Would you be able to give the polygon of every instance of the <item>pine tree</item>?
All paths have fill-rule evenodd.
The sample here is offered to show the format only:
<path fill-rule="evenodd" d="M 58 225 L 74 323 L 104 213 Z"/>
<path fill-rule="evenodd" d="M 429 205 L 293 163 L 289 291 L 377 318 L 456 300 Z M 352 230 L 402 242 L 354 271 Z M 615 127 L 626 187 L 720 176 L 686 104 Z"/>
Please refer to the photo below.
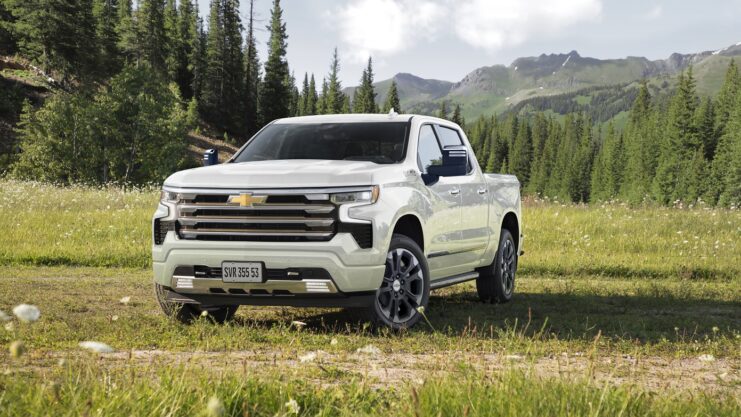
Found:
<path fill-rule="evenodd" d="M 461 109 L 460 105 L 457 104 L 454 109 L 454 111 L 451 120 L 452 122 L 457 124 L 463 128 L 465 128 L 465 120 L 462 115 L 461 113 Z"/>
<path fill-rule="evenodd" d="M 99 48 L 96 35 L 96 23 L 93 14 L 92 0 L 79 0 L 72 2 L 64 0 L 39 0 L 35 1 L 19 0 L 5 0 L 4 4 L 14 18 L 12 32 L 18 36 L 18 46 L 22 55 L 39 64 L 44 72 L 59 74 L 62 83 L 69 86 L 74 78 L 84 81 L 90 79 L 97 70 Z"/>
<path fill-rule="evenodd" d="M 530 127 L 524 118 L 520 123 L 518 130 L 518 134 L 514 144 L 510 159 L 509 171 L 517 177 L 523 187 L 527 186 L 531 169 L 530 165 L 532 156 L 532 145 Z"/>
<path fill-rule="evenodd" d="M 692 67 L 687 72 L 680 75 L 678 89 L 674 96 L 670 107 L 665 136 L 662 141 L 658 167 L 652 186 L 653 197 L 663 205 L 675 200 L 687 200 L 686 184 L 690 175 L 691 167 L 688 161 L 692 160 L 694 152 L 701 147 L 694 122 L 694 116 L 696 107 L 695 82 L 692 75 Z"/>
<path fill-rule="evenodd" d="M 254 0 L 250 0 L 246 45 L 244 54 L 245 60 L 245 126 L 247 136 L 251 136 L 259 130 L 261 124 L 259 120 L 260 111 L 258 102 L 260 87 L 260 65 L 256 45 L 254 30 Z"/>
<path fill-rule="evenodd" d="M 645 80 L 641 85 L 638 95 L 630 110 L 628 123 L 624 131 L 625 166 L 624 177 L 619 195 L 625 200 L 634 204 L 642 202 L 650 192 L 656 168 L 660 144 L 658 126 L 660 122 L 658 113 L 651 104 L 651 97 Z"/>
<path fill-rule="evenodd" d="M 735 113 L 737 104 L 739 87 L 741 80 L 735 61 L 732 60 L 727 70 L 725 81 L 717 98 L 716 113 L 717 122 L 716 133 L 719 139 L 713 155 L 706 192 L 704 194 L 704 199 L 711 204 L 719 203 L 720 196 L 728 187 L 727 183 L 734 161 L 732 157 L 734 137 L 739 135 L 732 129 L 740 127 L 738 123 L 734 124 L 736 115 Z M 727 206 L 730 200 L 724 197 L 724 201 L 719 204 Z"/>
<path fill-rule="evenodd" d="M 620 188 L 624 160 L 622 138 L 616 131 L 613 123 L 609 123 L 607 133 L 597 154 L 592 171 L 590 200 L 593 202 L 604 201 L 608 201 L 616 196 Z"/>
<path fill-rule="evenodd" d="M 383 112 L 386 113 L 390 112 L 392 108 L 396 113 L 402 114 L 403 112 L 401 108 L 397 85 L 394 79 L 392 79 L 386 98 L 383 108 Z"/>
<path fill-rule="evenodd" d="M 695 120 L 699 141 L 704 151 L 704 158 L 710 162 L 713 158 L 718 139 L 717 135 L 715 109 L 712 100 L 707 96 L 702 102 L 696 113 Z"/>
<path fill-rule="evenodd" d="M 302 84 L 302 89 L 300 94 L 299 111 L 299 116 L 309 115 L 308 108 L 308 100 L 310 99 L 309 84 L 308 73 L 305 73 L 304 78 Z"/>
<path fill-rule="evenodd" d="M 132 4 L 132 0 L 118 0 L 117 19 L 115 28 L 117 36 L 117 45 L 123 64 L 130 63 L 138 63 L 140 59 L 141 53 L 139 46 L 139 32 L 134 17 L 134 12 Z"/>
<path fill-rule="evenodd" d="M 727 207 L 732 206 L 741 207 L 741 95 L 736 97 L 734 108 L 729 113 L 724 134 L 719 141 L 715 157 L 712 163 L 710 180 L 714 193 L 719 205 Z"/>
<path fill-rule="evenodd" d="M 374 78 L 372 66 L 372 58 L 369 58 L 367 66 L 363 71 L 360 86 L 355 90 L 355 94 L 352 105 L 354 112 L 359 113 L 378 113 L 378 107 L 376 103 L 376 94 L 374 90 L 373 82 Z"/>
<path fill-rule="evenodd" d="M 309 83 L 309 87 L 308 92 L 309 92 L 306 103 L 306 109 L 307 115 L 315 115 L 319 113 L 317 108 L 319 99 L 317 93 L 315 79 L 314 74 L 312 74 Z"/>
<path fill-rule="evenodd" d="M 178 28 L 179 19 L 176 0 L 166 0 L 163 16 L 165 45 L 164 53 L 166 73 L 169 80 L 177 80 L 179 65 L 178 54 L 180 49 L 182 49 L 182 40 Z"/>
<path fill-rule="evenodd" d="M 199 42 L 199 38 L 197 8 L 194 7 L 192 0 L 180 0 L 180 4 L 177 23 L 177 42 L 174 53 L 175 61 L 175 69 L 174 80 L 178 85 L 183 99 L 188 100 L 195 96 L 194 89 L 194 80 L 198 57 L 196 55 L 200 47 Z"/>
<path fill-rule="evenodd" d="M 99 60 L 98 71 L 103 78 L 110 76 L 117 72 L 120 68 L 120 52 L 118 48 L 119 39 L 116 27 L 118 19 L 118 0 L 95 0 L 93 6 L 93 13 L 96 23 L 96 35 L 99 47 Z"/>
<path fill-rule="evenodd" d="M 15 22 L 15 18 L 10 12 L 4 1 L 0 1 L 0 55 L 12 55 L 16 53 L 17 49 L 17 40 L 13 32 L 13 27 Z"/>
<path fill-rule="evenodd" d="M 262 121 L 266 123 L 279 118 L 287 117 L 289 113 L 289 102 L 292 91 L 286 83 L 289 75 L 288 64 L 286 60 L 287 35 L 286 26 L 282 19 L 283 12 L 280 5 L 280 0 L 274 0 L 271 12 L 271 19 L 268 28 L 270 35 L 268 43 L 268 56 L 265 66 L 264 78 L 261 86 L 259 99 L 261 116 Z"/>
<path fill-rule="evenodd" d="M 165 4 L 164 0 L 141 0 L 136 13 L 136 23 L 138 28 L 139 40 L 139 47 L 141 50 L 142 59 L 146 62 L 156 71 L 162 74 L 167 74 L 167 69 L 166 65 L 168 44 L 165 29 Z"/>
<path fill-rule="evenodd" d="M 286 81 L 290 91 L 289 108 L 289 116 L 298 116 L 299 114 L 300 96 L 299 91 L 295 85 L 295 77 L 292 73 Z"/>
<path fill-rule="evenodd" d="M 717 112 L 716 110 L 718 135 L 721 136 L 725 134 L 728 121 L 735 108 L 737 96 L 741 87 L 741 77 L 734 59 L 732 59 L 728 66 L 723 84 L 717 96 Z"/>
<path fill-rule="evenodd" d="M 448 115 L 448 112 L 446 103 L 443 99 L 443 101 L 441 101 L 440 107 L 438 111 L 437 117 L 441 119 L 447 119 Z"/>
<path fill-rule="evenodd" d="M 193 96 L 199 103 L 201 102 L 207 73 L 207 46 L 208 36 L 204 29 L 204 23 L 198 12 L 197 6 L 195 9 L 195 15 L 198 16 L 196 20 L 196 27 L 197 37 L 194 48 L 191 52 L 189 60 L 189 67 L 192 68 L 193 78 L 191 86 Z M 200 103 L 198 107 L 201 107 Z"/>
<path fill-rule="evenodd" d="M 561 131 L 560 126 L 551 119 L 547 137 L 545 138 L 542 153 L 538 158 L 536 164 L 533 169 L 528 187 L 528 191 L 540 196 L 553 197 L 557 195 L 556 191 L 550 188 L 551 180 L 552 174 L 560 146 L 561 138 Z"/>
<path fill-rule="evenodd" d="M 329 89 L 328 84 L 326 78 L 323 78 L 322 82 L 322 86 L 321 93 L 317 102 L 317 114 L 329 114 L 327 103 L 328 93 L 329 95 Z"/>
<path fill-rule="evenodd" d="M 339 59 L 337 49 L 335 47 L 333 54 L 327 88 L 326 94 L 323 99 L 324 101 L 323 106 L 324 114 L 335 114 L 342 113 L 345 100 L 345 95 L 342 91 L 342 88 L 338 73 L 340 69 Z"/>
<path fill-rule="evenodd" d="M 238 0 L 212 0 L 206 51 L 206 73 L 204 79 L 202 99 L 202 106 L 206 119 L 232 135 L 238 134 L 243 131 L 244 116 L 243 86 L 244 80 L 244 66 L 242 51 L 241 23 L 238 12 L 239 8 Z"/>

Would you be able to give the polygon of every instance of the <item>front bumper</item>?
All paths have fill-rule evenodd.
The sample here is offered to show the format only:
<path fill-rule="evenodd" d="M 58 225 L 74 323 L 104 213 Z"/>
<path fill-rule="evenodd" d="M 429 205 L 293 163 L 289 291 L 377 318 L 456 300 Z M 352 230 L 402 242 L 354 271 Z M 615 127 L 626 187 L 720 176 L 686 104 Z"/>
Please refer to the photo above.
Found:
<path fill-rule="evenodd" d="M 361 249 L 350 234 L 338 233 L 328 242 L 254 242 L 206 241 L 178 239 L 174 231 L 169 231 L 161 245 L 152 246 L 154 276 L 155 282 L 170 289 L 177 294 L 201 302 L 205 296 L 217 297 L 226 303 L 228 298 L 243 304 L 265 304 L 291 305 L 289 299 L 326 299 L 328 305 L 343 298 L 373 292 L 380 287 L 385 269 L 385 254 L 373 248 Z M 269 274 L 263 283 L 226 283 L 219 277 L 207 277 L 192 273 L 183 273 L 183 267 L 193 270 L 194 266 L 218 269 L 223 261 L 263 262 L 266 271 L 290 271 L 290 279 L 282 276 L 272 280 Z M 322 270 L 327 272 L 320 276 L 304 274 L 303 270 Z M 273 301 L 255 301 L 256 299 Z"/>

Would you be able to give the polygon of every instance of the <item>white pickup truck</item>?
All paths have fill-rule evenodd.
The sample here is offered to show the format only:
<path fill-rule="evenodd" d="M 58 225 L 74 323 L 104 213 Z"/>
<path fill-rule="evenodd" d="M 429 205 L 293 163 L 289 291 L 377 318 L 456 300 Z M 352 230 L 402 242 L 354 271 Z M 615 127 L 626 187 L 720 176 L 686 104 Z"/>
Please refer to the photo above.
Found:
<path fill-rule="evenodd" d="M 288 118 L 274 121 L 263 128 L 225 163 L 177 172 L 166 180 L 153 221 L 153 264 L 156 295 L 164 312 L 186 323 L 206 311 L 216 322 L 231 319 L 239 305 L 268 305 L 342 307 L 363 307 L 373 322 L 397 329 L 413 326 L 424 313 L 432 289 L 474 280 L 482 302 L 508 302 L 513 296 L 518 258 L 523 252 L 520 185 L 515 176 L 482 173 L 464 132 L 453 122 L 426 116 L 392 114 L 386 115 L 335 115 Z"/>

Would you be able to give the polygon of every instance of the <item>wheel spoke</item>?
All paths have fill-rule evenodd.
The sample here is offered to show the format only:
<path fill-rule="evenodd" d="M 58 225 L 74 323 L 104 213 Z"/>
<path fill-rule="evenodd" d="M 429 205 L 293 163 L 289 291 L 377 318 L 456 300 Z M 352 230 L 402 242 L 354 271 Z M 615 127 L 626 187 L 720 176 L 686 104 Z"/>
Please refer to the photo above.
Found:
<path fill-rule="evenodd" d="M 385 271 L 382 283 L 377 291 L 376 302 L 381 314 L 387 319 L 394 323 L 402 324 L 412 319 L 417 312 L 416 308 L 421 304 L 424 293 L 424 283 L 425 277 L 419 260 L 410 250 L 403 248 L 394 248 L 387 253 Z"/>

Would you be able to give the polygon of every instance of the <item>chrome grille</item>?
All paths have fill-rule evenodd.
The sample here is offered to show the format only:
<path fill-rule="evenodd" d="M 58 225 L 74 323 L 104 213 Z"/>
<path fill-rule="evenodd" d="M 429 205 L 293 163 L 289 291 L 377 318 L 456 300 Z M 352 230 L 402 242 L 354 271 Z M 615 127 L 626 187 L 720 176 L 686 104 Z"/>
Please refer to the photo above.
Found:
<path fill-rule="evenodd" d="M 337 231 L 337 206 L 330 202 L 328 194 L 283 194 L 274 192 L 266 193 L 255 191 L 251 193 L 231 194 L 180 194 L 180 200 L 177 206 L 178 218 L 177 230 L 179 237 L 184 239 L 248 241 L 321 241 L 330 240 Z M 239 199 L 241 194 L 247 194 L 258 202 L 240 205 Z"/>

